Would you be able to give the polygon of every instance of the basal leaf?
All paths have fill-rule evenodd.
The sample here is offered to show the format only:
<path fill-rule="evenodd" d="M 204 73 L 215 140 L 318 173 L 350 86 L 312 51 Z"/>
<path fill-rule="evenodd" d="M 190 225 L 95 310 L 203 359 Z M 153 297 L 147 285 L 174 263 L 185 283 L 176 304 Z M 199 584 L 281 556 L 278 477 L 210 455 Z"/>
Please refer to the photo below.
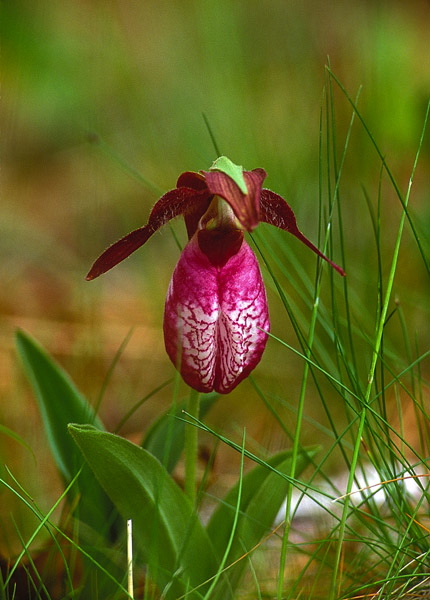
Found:
<path fill-rule="evenodd" d="M 17 348 L 26 374 L 34 390 L 52 454 L 59 470 L 68 484 L 82 468 L 76 484 L 72 488 L 73 500 L 79 493 L 81 497 L 75 514 L 98 534 L 105 532 L 112 539 L 113 532 L 109 531 L 116 517 L 116 512 L 111 502 L 101 487 L 94 482 L 94 478 L 82 459 L 81 454 L 67 432 L 67 425 L 71 422 L 91 422 L 99 429 L 103 429 L 102 423 L 94 413 L 93 409 L 76 387 L 68 375 L 46 352 L 36 341 L 21 331 L 16 333 Z"/>
<path fill-rule="evenodd" d="M 69 430 L 96 477 L 124 518 L 133 520 L 134 539 L 152 578 L 164 592 L 166 599 L 177 599 L 188 591 L 186 598 L 195 600 L 204 596 L 205 585 L 192 592 L 217 572 L 217 562 L 210 540 L 195 513 L 188 499 L 158 460 L 147 451 L 116 435 L 102 432 L 91 426 L 79 425 L 70 425 Z M 224 598 L 232 598 L 228 589 Z"/>

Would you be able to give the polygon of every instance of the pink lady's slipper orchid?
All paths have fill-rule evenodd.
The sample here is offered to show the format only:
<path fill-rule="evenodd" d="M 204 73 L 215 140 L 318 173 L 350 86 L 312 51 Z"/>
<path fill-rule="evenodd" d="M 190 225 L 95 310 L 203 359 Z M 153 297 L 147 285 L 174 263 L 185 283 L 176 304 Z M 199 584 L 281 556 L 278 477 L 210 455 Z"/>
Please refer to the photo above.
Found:
<path fill-rule="evenodd" d="M 174 365 L 178 367 L 185 382 L 198 391 L 228 393 L 254 369 L 262 357 L 269 329 L 269 319 L 265 289 L 257 260 L 244 238 L 244 231 L 250 232 L 262 221 L 290 232 L 343 275 L 343 270 L 328 259 L 299 231 L 293 211 L 281 196 L 261 187 L 267 173 L 262 169 L 245 171 L 225 157 L 219 157 L 208 171 L 186 172 L 180 175 L 175 188 L 161 197 L 151 211 L 147 225 L 132 232 L 111 246 L 97 259 L 87 276 L 88 281 L 94 279 L 120 262 L 145 243 L 154 232 L 171 219 L 180 215 L 184 216 L 189 240 L 174 271 L 167 294 L 164 316 L 164 333 L 166 350 Z"/>

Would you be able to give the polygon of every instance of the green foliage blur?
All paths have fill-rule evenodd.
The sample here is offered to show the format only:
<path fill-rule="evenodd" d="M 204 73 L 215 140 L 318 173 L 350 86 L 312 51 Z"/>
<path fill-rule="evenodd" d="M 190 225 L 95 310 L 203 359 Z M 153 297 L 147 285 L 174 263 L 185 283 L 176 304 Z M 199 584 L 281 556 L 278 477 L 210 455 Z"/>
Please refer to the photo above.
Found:
<path fill-rule="evenodd" d="M 299 0 L 154 0 L 54 2 L 1 2 L 2 54 L 0 253 L 0 421 L 18 433 L 47 461 L 47 476 L 40 482 L 31 455 L 8 440 L 0 444 L 5 463 L 15 462 L 26 472 L 26 484 L 43 506 L 49 507 L 61 488 L 51 465 L 33 398 L 15 364 L 13 337 L 16 326 L 30 332 L 56 356 L 89 398 L 100 401 L 100 411 L 108 429 L 113 429 L 127 410 L 138 400 L 172 376 L 173 370 L 165 355 L 161 333 L 164 297 L 172 270 L 179 255 L 177 242 L 168 227 L 158 234 L 142 250 L 97 282 L 85 283 L 84 277 L 94 259 L 112 242 L 145 223 L 151 206 L 164 191 L 173 188 L 181 171 L 207 169 L 217 156 L 205 123 L 209 123 L 221 152 L 247 169 L 262 167 L 268 172 L 267 186 L 287 198 L 304 233 L 318 244 L 321 149 L 321 131 L 326 127 L 327 63 L 357 104 L 403 191 L 407 186 L 429 98 L 430 72 L 428 68 L 430 9 L 426 0 L 303 1 Z M 380 201 L 383 223 L 397 222 L 401 206 L 381 173 L 381 163 L 357 119 L 353 127 L 340 182 L 349 278 L 356 291 L 355 304 L 369 310 L 367 300 L 375 296 L 374 234 L 366 199 L 375 207 Z M 428 277 L 412 234 L 406 227 L 395 292 L 421 353 L 428 347 Z M 264 446 L 282 447 L 285 440 L 276 440 L 277 427 L 248 387 L 241 386 L 220 408 L 214 419 L 249 425 L 249 435 Z M 256 375 L 267 391 L 284 396 L 294 407 L 300 383 L 299 363 L 271 342 Z M 430 244 L 430 210 L 428 200 L 430 146 L 427 132 L 409 206 L 425 248 Z M 171 401 L 170 390 L 149 401 L 124 430 L 130 436 L 145 428 Z M 334 91 L 336 138 L 341 154 L 353 111 L 337 87 Z M 273 332 L 294 345 L 295 341 L 275 290 L 268 283 Z M 291 238 L 286 240 L 291 256 L 312 279 L 315 274 L 315 258 Z M 115 354 L 132 327 L 133 333 L 101 399 L 100 391 Z M 180 220 L 171 226 L 181 246 L 187 240 Z M 381 239 L 382 259 L 392 251 L 393 239 Z M 301 306 L 300 294 L 291 284 L 291 298 Z M 310 399 L 312 418 L 320 416 Z M 333 247 L 333 260 L 339 260 L 338 248 Z"/>

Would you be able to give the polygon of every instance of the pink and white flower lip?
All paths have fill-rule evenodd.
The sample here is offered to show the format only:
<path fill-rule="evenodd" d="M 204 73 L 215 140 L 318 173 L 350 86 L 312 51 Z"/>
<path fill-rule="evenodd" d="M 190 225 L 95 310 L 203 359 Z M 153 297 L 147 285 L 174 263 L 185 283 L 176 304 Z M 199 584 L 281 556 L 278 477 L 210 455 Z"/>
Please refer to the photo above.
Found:
<path fill-rule="evenodd" d="M 184 380 L 193 388 L 202 392 L 216 391 L 222 393 L 228 393 L 253 370 L 260 360 L 266 344 L 269 327 L 269 319 L 265 289 L 256 257 L 247 243 L 243 241 L 239 249 L 222 265 L 214 265 L 200 247 L 198 241 L 198 234 L 195 234 L 184 250 L 174 271 L 167 295 L 164 316 L 164 331 L 166 350 L 173 363 L 177 365 Z"/>
<path fill-rule="evenodd" d="M 202 392 L 216 391 L 220 393 L 229 393 L 256 367 L 264 351 L 270 326 L 265 290 L 257 260 L 244 238 L 243 231 L 251 231 L 261 222 L 266 222 L 291 233 L 343 275 L 344 271 L 318 250 L 298 229 L 293 211 L 281 196 L 261 187 L 267 173 L 262 169 L 245 171 L 225 157 L 219 157 L 208 171 L 186 172 L 179 177 L 176 188 L 163 195 L 153 207 L 146 225 L 130 233 L 107 249 L 95 262 L 86 277 L 90 281 L 112 268 L 145 243 L 154 232 L 171 219 L 182 214 L 185 220 L 189 241 L 183 251 L 173 274 L 167 295 L 164 316 L 164 334 L 166 351 L 186 382 L 193 388 Z"/>

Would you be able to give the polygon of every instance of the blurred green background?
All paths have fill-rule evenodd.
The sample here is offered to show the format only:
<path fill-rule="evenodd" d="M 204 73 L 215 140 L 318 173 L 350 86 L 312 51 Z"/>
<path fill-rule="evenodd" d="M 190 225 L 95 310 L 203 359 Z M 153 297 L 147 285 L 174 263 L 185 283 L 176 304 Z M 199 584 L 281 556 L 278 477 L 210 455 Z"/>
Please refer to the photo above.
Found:
<path fill-rule="evenodd" d="M 430 89 L 429 51 L 430 5 L 427 0 L 392 1 L 252 0 L 159 0 L 35 2 L 1 2 L 2 52 L 0 260 L 0 421 L 19 433 L 37 453 L 37 462 L 20 446 L 6 437 L 1 442 L 5 462 L 20 469 L 42 506 L 48 507 L 59 490 L 31 393 L 17 364 L 13 336 L 17 326 L 29 331 L 58 358 L 88 397 L 95 401 L 116 351 L 132 326 L 135 330 L 109 384 L 100 411 L 108 427 L 113 429 L 128 408 L 174 374 L 163 348 L 161 326 L 165 292 L 179 251 L 168 226 L 127 262 L 94 283 L 83 280 L 92 262 L 107 245 L 146 222 L 149 210 L 160 194 L 175 186 L 177 176 L 184 170 L 207 169 L 216 157 L 202 114 L 206 115 L 222 152 L 246 168 L 264 167 L 268 172 L 267 186 L 285 197 L 294 209 L 302 231 L 316 242 L 318 234 L 319 152 L 320 112 L 325 105 L 326 62 L 354 98 L 362 85 L 358 105 L 400 185 L 405 191 L 419 139 Z M 349 249 L 348 277 L 357 290 L 357 304 L 374 295 L 375 278 L 369 279 L 374 243 L 362 188 L 376 199 L 381 165 L 360 125 L 354 127 L 341 181 Z M 286 443 L 248 382 L 221 401 L 214 419 L 234 432 L 247 424 L 249 436 L 268 448 Z M 256 376 L 266 391 L 282 397 L 295 408 L 302 362 L 270 343 Z M 427 324 L 424 298 L 428 296 L 428 282 L 415 244 L 408 231 L 400 265 L 400 277 L 410 294 L 403 298 L 410 310 L 411 326 L 424 336 Z M 428 182 L 430 147 L 427 135 L 416 178 L 411 211 L 420 217 L 420 233 L 428 239 L 429 223 Z M 172 400 L 171 387 L 148 401 L 123 431 L 130 436 L 140 431 Z M 275 291 L 268 284 L 274 334 L 296 344 Z M 342 151 L 352 108 L 335 88 L 338 152 Z M 293 255 L 303 256 L 303 269 L 313 278 L 316 259 L 292 238 L 286 241 Z M 399 203 L 390 189 L 383 201 L 386 216 L 398 221 Z M 186 240 L 181 221 L 172 225 L 182 244 Z M 318 419 L 318 409 L 313 407 L 310 414 Z M 40 479 L 41 464 L 47 476 Z"/>

